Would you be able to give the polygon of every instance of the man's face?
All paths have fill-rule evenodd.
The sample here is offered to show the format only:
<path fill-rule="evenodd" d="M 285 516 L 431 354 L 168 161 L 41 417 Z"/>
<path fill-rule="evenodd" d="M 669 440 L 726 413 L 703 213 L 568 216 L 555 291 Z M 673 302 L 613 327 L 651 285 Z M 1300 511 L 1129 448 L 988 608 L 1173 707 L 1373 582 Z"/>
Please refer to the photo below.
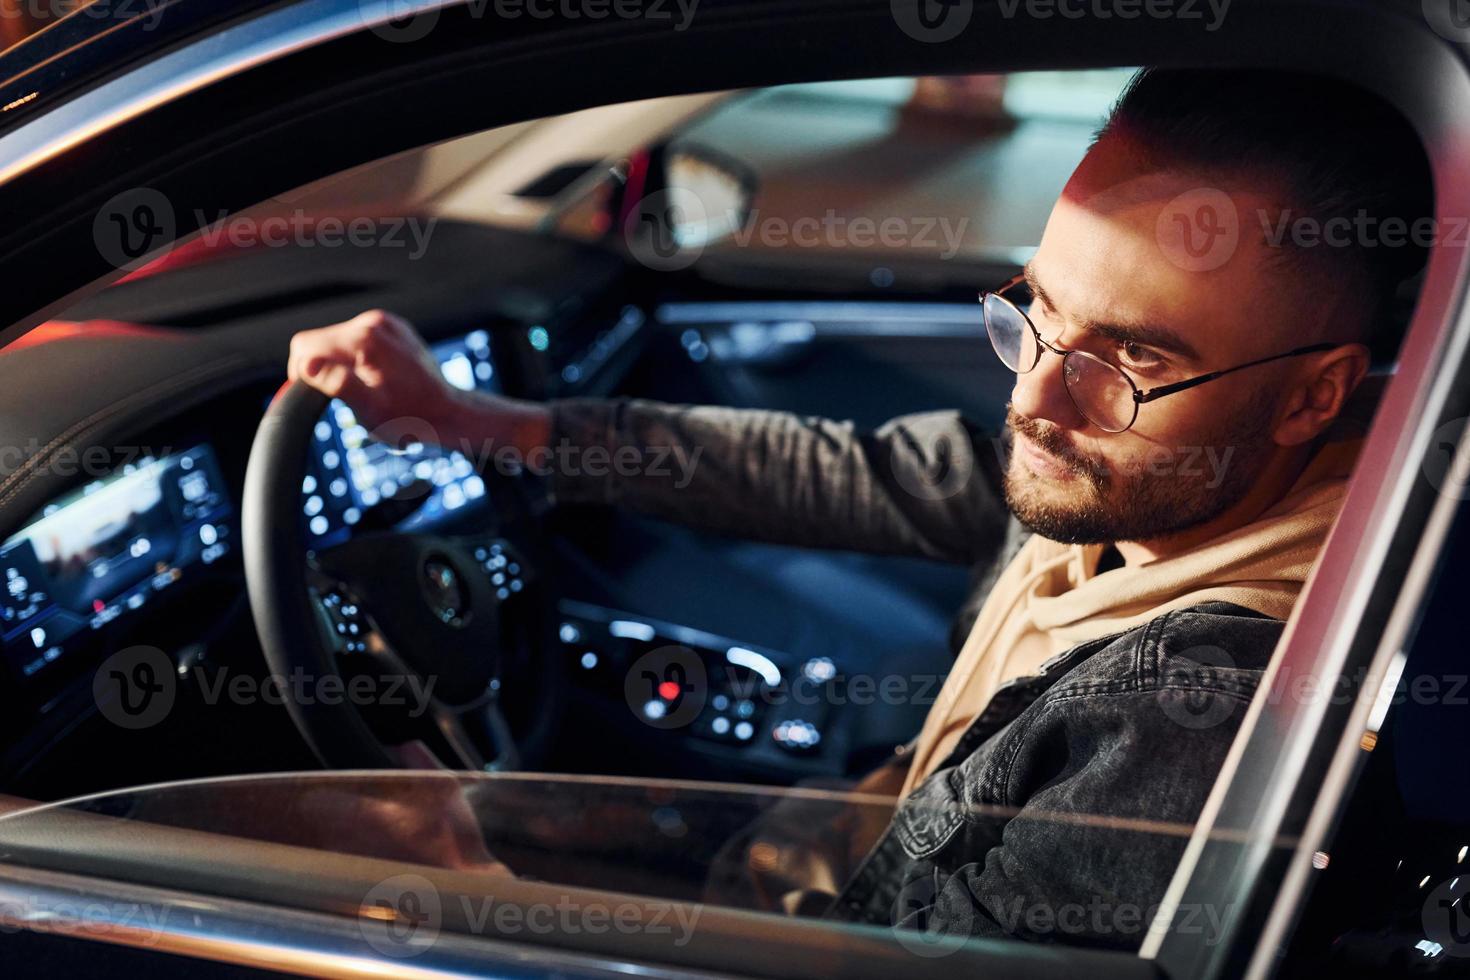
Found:
<path fill-rule="evenodd" d="M 1291 323 L 1286 274 L 1264 268 L 1270 253 L 1254 215 L 1271 202 L 1253 192 L 1229 189 L 1239 239 L 1224 262 L 1203 270 L 1178 237 L 1192 232 L 1198 209 L 1180 207 L 1179 197 L 1211 183 L 1199 174 L 1169 173 L 1141 175 L 1120 139 L 1100 143 L 1080 166 L 1054 208 L 1027 276 L 1036 288 L 1030 315 L 1042 335 L 1058 349 L 1087 351 L 1119 367 L 1142 391 L 1281 352 L 1308 341 L 1300 339 L 1313 325 Z M 1293 368 L 1289 361 L 1249 369 L 1140 406 L 1134 426 L 1122 433 L 1106 433 L 1078 413 L 1063 384 L 1061 357 L 1045 351 L 1035 369 L 1017 377 L 1008 416 L 1013 444 L 1006 480 L 1007 503 L 1023 524 L 1053 540 L 1080 543 L 1153 540 L 1207 522 L 1241 500 L 1277 449 L 1273 436 L 1281 386 Z"/>

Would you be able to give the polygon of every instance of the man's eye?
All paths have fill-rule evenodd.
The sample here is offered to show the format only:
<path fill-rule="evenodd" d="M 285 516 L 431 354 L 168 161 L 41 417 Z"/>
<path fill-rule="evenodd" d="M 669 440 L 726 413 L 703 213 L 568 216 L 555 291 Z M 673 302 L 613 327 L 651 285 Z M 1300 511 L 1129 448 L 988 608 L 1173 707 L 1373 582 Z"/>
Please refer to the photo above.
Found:
<path fill-rule="evenodd" d="M 1120 361 L 1126 366 L 1143 370 L 1152 369 L 1162 366 L 1163 360 L 1154 351 L 1135 342 L 1126 341 L 1119 344 Z"/>

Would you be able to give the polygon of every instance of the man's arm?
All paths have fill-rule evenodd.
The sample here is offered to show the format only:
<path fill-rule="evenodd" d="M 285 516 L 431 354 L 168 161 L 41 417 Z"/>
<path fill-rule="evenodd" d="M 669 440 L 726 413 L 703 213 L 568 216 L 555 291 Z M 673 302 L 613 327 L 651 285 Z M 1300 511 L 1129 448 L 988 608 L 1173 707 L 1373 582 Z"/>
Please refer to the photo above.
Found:
<path fill-rule="evenodd" d="M 371 431 L 382 432 L 410 417 L 440 445 L 469 448 L 471 456 L 511 448 L 534 470 L 549 473 L 558 500 L 617 504 L 642 513 L 746 537 L 785 543 L 971 562 L 992 554 L 1000 545 L 1007 517 L 1000 489 L 1001 466 L 996 446 L 953 412 L 899 418 L 870 434 L 859 434 L 852 425 L 776 412 L 671 406 L 645 401 L 570 400 L 545 404 L 455 389 L 443 379 L 426 347 L 408 322 L 382 311 L 370 311 L 350 321 L 298 334 L 292 344 L 288 375 L 348 403 Z"/>
<path fill-rule="evenodd" d="M 1000 488 L 1000 465 L 994 445 L 955 412 L 922 413 L 895 419 L 872 433 L 859 433 L 852 424 L 771 411 L 669 405 L 646 401 L 572 400 L 552 403 L 551 446 L 572 449 L 553 465 L 552 487 L 559 501 L 615 504 L 646 514 L 748 538 L 807 546 L 922 556 L 969 563 L 994 553 L 1000 543 L 1007 517 Z"/>

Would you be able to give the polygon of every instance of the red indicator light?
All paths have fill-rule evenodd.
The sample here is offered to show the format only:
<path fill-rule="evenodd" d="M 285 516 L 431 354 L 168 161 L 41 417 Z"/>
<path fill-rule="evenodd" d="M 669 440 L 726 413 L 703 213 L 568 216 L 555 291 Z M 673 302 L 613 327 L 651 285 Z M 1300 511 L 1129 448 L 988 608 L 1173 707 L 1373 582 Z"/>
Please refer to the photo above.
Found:
<path fill-rule="evenodd" d="M 101 614 L 106 608 L 106 604 L 100 599 L 94 599 L 93 604 L 94 612 Z"/>
<path fill-rule="evenodd" d="M 663 681 L 658 686 L 658 693 L 660 697 L 667 701 L 672 701 L 678 698 L 681 692 L 681 687 L 677 682 L 671 681 Z"/>

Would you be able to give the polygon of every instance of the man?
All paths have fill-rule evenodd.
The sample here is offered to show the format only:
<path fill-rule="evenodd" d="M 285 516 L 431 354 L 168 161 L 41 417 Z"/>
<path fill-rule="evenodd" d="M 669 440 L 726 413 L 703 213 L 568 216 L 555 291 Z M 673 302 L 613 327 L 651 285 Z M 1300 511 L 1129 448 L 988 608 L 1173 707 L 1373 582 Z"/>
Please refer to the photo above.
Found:
<path fill-rule="evenodd" d="M 1013 447 L 1003 469 L 973 427 L 951 412 L 900 418 L 867 435 L 844 424 L 767 412 L 584 400 L 543 405 L 451 390 L 406 322 L 378 311 L 296 337 L 289 375 L 348 401 L 373 426 L 405 414 L 427 419 L 447 445 L 678 447 L 700 461 L 686 487 L 669 476 L 553 474 L 558 499 L 608 503 L 723 531 L 812 546 L 912 554 L 974 563 L 978 585 L 961 618 L 959 658 L 915 743 L 865 785 L 901 778 L 903 800 L 888 828 L 829 902 L 832 916 L 950 931 L 1137 947 L 1340 504 L 1356 443 L 1339 438 L 1346 407 L 1368 372 L 1399 282 L 1423 260 L 1398 224 L 1429 214 L 1427 166 L 1413 134 L 1391 110 L 1361 93 L 1293 74 L 1144 71 L 1135 78 L 1057 202 L 1024 277 L 983 298 L 985 322 L 995 351 L 1017 374 L 1006 421 Z M 1063 921 L 1058 910 L 1093 910 Z"/>

